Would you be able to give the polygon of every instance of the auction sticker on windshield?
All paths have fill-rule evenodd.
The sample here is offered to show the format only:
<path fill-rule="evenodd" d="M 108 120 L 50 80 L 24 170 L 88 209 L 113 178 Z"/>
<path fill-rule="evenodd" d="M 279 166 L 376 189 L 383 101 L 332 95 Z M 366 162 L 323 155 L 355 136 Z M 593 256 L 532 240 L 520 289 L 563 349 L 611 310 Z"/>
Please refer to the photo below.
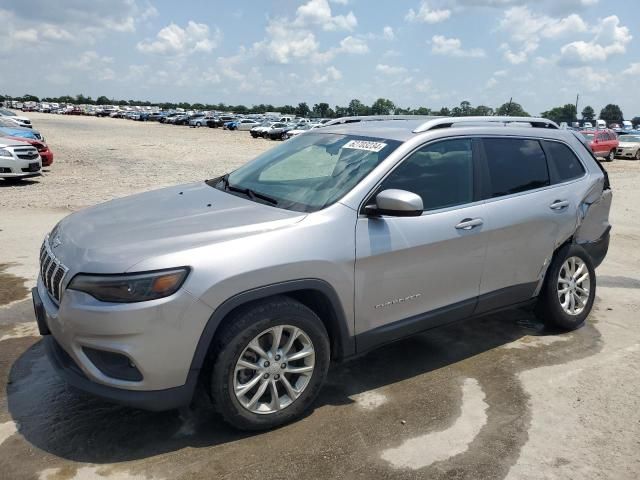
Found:
<path fill-rule="evenodd" d="M 345 144 L 342 148 L 347 149 L 353 149 L 369 151 L 374 152 L 379 152 L 388 145 L 386 143 L 370 141 L 358 140 L 351 140 Z"/>

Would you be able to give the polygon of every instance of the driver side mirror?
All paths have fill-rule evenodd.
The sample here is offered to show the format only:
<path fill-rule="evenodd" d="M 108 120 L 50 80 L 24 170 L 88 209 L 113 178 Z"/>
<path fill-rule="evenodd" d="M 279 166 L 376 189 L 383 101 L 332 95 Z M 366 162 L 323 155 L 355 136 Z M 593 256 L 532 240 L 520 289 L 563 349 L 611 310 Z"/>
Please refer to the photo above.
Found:
<path fill-rule="evenodd" d="M 369 205 L 365 207 L 365 214 L 372 216 L 376 216 L 385 215 L 399 217 L 405 217 L 420 216 L 423 212 L 423 203 L 422 198 L 418 195 L 408 191 L 396 189 L 387 189 L 377 194 L 375 198 L 375 205 Z"/>

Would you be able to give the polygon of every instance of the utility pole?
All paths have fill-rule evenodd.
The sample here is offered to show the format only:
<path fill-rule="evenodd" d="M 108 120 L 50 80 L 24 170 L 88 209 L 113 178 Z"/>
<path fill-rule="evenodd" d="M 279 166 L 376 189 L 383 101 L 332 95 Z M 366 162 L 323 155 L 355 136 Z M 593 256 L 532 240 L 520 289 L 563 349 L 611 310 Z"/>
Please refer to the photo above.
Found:
<path fill-rule="evenodd" d="M 512 97 L 511 97 L 508 104 L 507 109 L 506 116 L 510 116 L 511 110 L 512 101 Z"/>
<path fill-rule="evenodd" d="M 580 95 L 578 94 L 577 93 L 576 102 L 576 116 L 578 115 L 578 111 L 579 99 Z"/>

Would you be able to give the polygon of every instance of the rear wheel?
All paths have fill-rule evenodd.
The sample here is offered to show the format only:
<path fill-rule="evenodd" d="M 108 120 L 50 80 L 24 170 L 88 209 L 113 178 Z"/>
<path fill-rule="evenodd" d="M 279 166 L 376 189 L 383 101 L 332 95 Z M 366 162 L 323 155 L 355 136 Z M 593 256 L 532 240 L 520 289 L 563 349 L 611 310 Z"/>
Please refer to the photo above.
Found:
<path fill-rule="evenodd" d="M 611 150 L 607 156 L 606 159 L 608 162 L 612 162 L 614 160 L 615 156 L 615 150 Z"/>
<path fill-rule="evenodd" d="M 576 329 L 582 325 L 591 311 L 595 297 L 596 287 L 596 276 L 591 258 L 583 248 L 577 245 L 567 245 L 557 252 L 548 270 L 545 281 L 536 309 L 536 313 L 547 326 L 568 330 Z"/>
<path fill-rule="evenodd" d="M 319 392 L 324 381 L 329 364 L 330 354 L 328 335 L 320 318 L 312 311 L 298 302 L 287 297 L 277 297 L 268 301 L 251 305 L 236 312 L 218 337 L 212 353 L 214 360 L 210 388 L 216 408 L 226 421 L 237 428 L 247 430 L 260 430 L 272 428 L 289 422 L 298 418 L 308 409 Z"/>
<path fill-rule="evenodd" d="M 640 150 L 638 150 L 635 155 L 635 160 L 640 160 Z"/>

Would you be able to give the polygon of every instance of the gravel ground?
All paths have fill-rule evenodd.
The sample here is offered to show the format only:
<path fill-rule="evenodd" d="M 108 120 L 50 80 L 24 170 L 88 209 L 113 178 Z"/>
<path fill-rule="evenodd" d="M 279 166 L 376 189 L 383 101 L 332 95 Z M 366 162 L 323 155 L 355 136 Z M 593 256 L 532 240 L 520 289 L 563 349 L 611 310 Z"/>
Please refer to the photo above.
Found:
<path fill-rule="evenodd" d="M 252 138 L 249 133 L 216 129 L 166 125 L 155 122 L 137 122 L 119 119 L 28 113 L 34 125 L 44 136 L 54 153 L 54 163 L 41 177 L 26 181 L 16 187 L 0 181 L 0 208 L 63 208 L 73 210 L 125 195 L 173 184 L 202 180 L 228 172 L 277 143 L 272 141 Z"/>
<path fill-rule="evenodd" d="M 202 403 L 178 412 L 150 413 L 113 405 L 72 390 L 54 375 L 38 338 L 27 288 L 35 283 L 38 248 L 44 234 L 70 210 L 142 190 L 215 176 L 239 165 L 274 143 L 251 138 L 248 133 L 158 125 L 121 120 L 32 114 L 33 123 L 47 136 L 57 157 L 48 174 L 20 187 L 0 186 L 0 479 L 87 480 L 308 478 L 479 479 L 637 480 L 640 476 L 640 308 L 640 162 L 618 160 L 607 165 L 614 191 L 611 250 L 599 269 L 597 299 L 586 327 L 564 334 L 546 331 L 530 312 L 515 310 L 454 324 L 382 348 L 330 370 L 328 382 L 310 414 L 298 422 L 270 432 L 247 434 L 231 430 Z"/>

